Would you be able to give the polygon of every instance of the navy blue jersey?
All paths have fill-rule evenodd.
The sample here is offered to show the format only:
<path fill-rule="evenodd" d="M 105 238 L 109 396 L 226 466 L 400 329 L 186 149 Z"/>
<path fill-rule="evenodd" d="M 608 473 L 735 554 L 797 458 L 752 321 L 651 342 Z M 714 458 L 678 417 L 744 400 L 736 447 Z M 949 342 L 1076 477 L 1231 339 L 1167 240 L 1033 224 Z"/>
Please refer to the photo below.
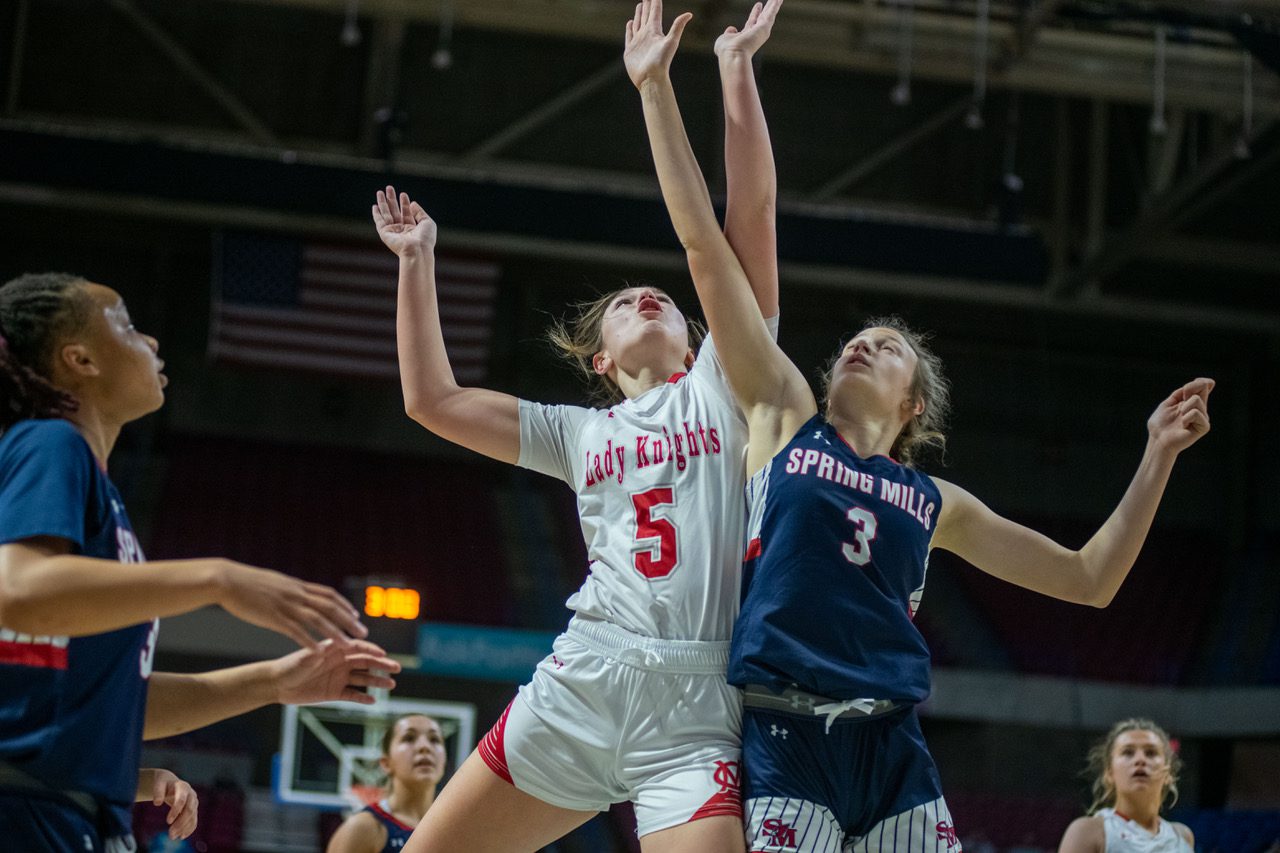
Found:
<path fill-rule="evenodd" d="M 363 810 L 372 814 L 387 831 L 387 840 L 380 853 L 393 853 L 402 849 L 410 837 L 414 828 L 402 822 L 391 814 L 389 804 L 385 799 L 378 803 L 369 805 Z"/>
<path fill-rule="evenodd" d="M 940 492 L 929 477 L 883 456 L 861 459 L 822 415 L 815 415 L 748 484 L 749 542 L 743 577 L 743 605 L 733 633 L 728 680 L 736 685 L 759 684 L 777 691 L 793 687 L 835 700 L 882 699 L 916 703 L 929 693 L 929 651 L 912 620 L 923 594 L 929 545 L 941 506 Z"/>
<path fill-rule="evenodd" d="M 97 635 L 74 638 L 20 634 L 0 626 L 0 758 L 54 789 L 88 792 L 107 804 L 121 834 L 127 833 L 137 783 L 148 678 L 151 670 L 157 623 L 153 621 Z M 65 419 L 20 421 L 0 437 L 0 545 L 44 535 L 70 541 L 73 553 L 123 562 L 140 562 L 143 558 L 117 492 L 79 432 Z"/>

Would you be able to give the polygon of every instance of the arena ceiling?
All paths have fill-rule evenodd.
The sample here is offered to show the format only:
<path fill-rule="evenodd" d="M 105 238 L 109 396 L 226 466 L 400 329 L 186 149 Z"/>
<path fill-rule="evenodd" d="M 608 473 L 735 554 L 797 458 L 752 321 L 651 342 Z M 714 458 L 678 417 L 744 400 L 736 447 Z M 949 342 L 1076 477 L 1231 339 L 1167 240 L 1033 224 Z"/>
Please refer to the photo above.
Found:
<path fill-rule="evenodd" d="M 1280 334 L 1275 292 L 1280 269 L 1280 0 L 913 0 L 787 0 L 758 70 L 777 157 L 782 205 L 794 210 L 855 210 L 900 221 L 966 223 L 1035 229 L 1044 235 L 1052 269 L 1038 298 L 1059 304 L 1095 300 L 1183 318 L 1214 317 L 1218 325 Z M 656 193 L 638 106 L 619 57 L 625 0 L 0 0 L 0 71 L 4 74 L 1 130 L 144 141 L 221 151 L 250 150 L 319 161 L 388 162 L 399 173 L 464 175 L 480 181 L 579 187 L 650 198 Z M 714 190 L 722 185 L 720 96 L 709 50 L 716 34 L 746 16 L 741 0 L 687 0 L 695 17 L 674 75 L 692 141 Z M 0 203 L 51 206 L 92 204 L 92 197 L 8 179 L 0 183 Z"/>

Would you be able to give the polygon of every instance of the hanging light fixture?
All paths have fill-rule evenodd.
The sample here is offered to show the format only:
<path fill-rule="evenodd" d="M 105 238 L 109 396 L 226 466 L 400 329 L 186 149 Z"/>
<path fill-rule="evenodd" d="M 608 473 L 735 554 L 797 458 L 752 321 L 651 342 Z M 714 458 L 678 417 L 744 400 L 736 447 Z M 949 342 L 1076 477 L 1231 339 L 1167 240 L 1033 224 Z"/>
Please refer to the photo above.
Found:
<path fill-rule="evenodd" d="M 1153 81 L 1153 100 L 1152 113 L 1149 125 L 1149 130 L 1152 135 L 1161 136 L 1165 135 L 1168 129 L 1165 115 L 1166 77 L 1166 62 L 1167 30 L 1165 24 L 1158 24 L 1155 29 L 1155 43 Z"/>
<path fill-rule="evenodd" d="M 965 119 L 965 126 L 972 130 L 978 130 L 984 127 L 982 111 L 985 102 L 987 66 L 989 20 L 990 16 L 990 0 L 978 0 L 975 33 L 975 72 L 973 102 Z"/>
<path fill-rule="evenodd" d="M 1246 50 L 1242 52 L 1243 58 L 1242 115 L 1241 130 L 1236 142 L 1234 153 L 1238 159 L 1247 159 L 1251 156 L 1250 141 L 1253 129 L 1253 116 L 1252 55 Z"/>
<path fill-rule="evenodd" d="M 898 13 L 898 60 L 897 65 L 898 79 L 890 94 L 891 103 L 897 106 L 905 106 L 911 102 L 911 82 L 914 12 L 914 0 L 899 0 Z"/>
<path fill-rule="evenodd" d="M 447 70 L 453 65 L 453 57 L 451 48 L 454 13 L 454 7 L 453 0 L 441 0 L 440 7 L 440 28 L 437 46 L 431 57 L 431 65 L 438 70 Z"/>
<path fill-rule="evenodd" d="M 349 48 L 357 46 L 362 41 L 362 35 L 358 21 L 358 14 L 359 0 L 347 0 L 344 24 L 340 36 L 340 41 L 342 45 Z"/>

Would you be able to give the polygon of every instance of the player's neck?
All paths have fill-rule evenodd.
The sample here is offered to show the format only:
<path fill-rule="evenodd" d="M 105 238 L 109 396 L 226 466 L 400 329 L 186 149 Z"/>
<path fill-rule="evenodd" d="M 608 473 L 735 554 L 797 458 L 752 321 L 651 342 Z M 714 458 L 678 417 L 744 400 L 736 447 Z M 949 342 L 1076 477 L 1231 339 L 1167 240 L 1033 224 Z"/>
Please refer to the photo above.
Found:
<path fill-rule="evenodd" d="M 107 461 L 121 430 L 121 425 L 106 418 L 100 410 L 93 406 L 87 405 L 82 401 L 78 410 L 66 416 L 85 439 L 100 467 L 106 471 Z"/>
<path fill-rule="evenodd" d="M 851 416 L 845 416 L 832 412 L 830 416 L 831 423 L 859 457 L 865 459 L 876 455 L 889 456 L 900 429 L 899 425 L 880 419 Z"/>
<path fill-rule="evenodd" d="M 1159 803 L 1144 802 L 1144 801 L 1123 796 L 1118 796 L 1113 810 L 1121 817 L 1137 824 L 1152 833 L 1156 832 L 1160 827 Z"/>
<path fill-rule="evenodd" d="M 404 822 L 415 825 L 419 822 L 434 802 L 436 794 L 435 786 L 430 784 L 419 786 L 410 785 L 397 781 L 392 791 L 387 798 L 387 803 L 391 812 L 402 819 L 409 818 Z"/>
<path fill-rule="evenodd" d="M 668 364 L 660 367 L 648 367 L 642 368 L 632 375 L 618 369 L 616 375 L 616 381 L 621 391 L 627 399 L 635 399 L 648 391 L 666 384 L 674 376 L 686 370 L 682 364 Z"/>

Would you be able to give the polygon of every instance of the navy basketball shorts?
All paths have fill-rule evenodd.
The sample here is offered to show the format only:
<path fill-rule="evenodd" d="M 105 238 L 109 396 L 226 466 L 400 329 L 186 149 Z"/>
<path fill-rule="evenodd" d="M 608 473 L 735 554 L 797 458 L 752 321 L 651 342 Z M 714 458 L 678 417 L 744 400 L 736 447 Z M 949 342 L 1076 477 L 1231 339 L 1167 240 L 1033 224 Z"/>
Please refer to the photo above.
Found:
<path fill-rule="evenodd" d="M 839 717 L 829 726 L 822 716 L 746 707 L 743 716 L 743 792 L 748 851 L 752 853 L 957 853 L 962 849 L 942 793 L 937 771 L 926 747 L 913 706 L 906 706 L 875 717 Z"/>
<path fill-rule="evenodd" d="M 133 853 L 137 848 L 131 835 L 104 840 L 89 816 L 71 804 L 57 800 L 23 793 L 0 791 L 0 849 L 33 853 Z"/>

